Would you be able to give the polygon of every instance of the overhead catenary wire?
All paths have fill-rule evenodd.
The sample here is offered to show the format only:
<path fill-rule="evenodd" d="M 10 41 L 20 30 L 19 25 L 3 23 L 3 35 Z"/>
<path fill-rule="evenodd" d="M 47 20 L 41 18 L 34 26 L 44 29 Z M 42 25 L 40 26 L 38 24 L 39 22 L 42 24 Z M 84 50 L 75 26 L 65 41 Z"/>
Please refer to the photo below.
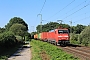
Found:
<path fill-rule="evenodd" d="M 76 21 L 75 22 L 81 21 L 82 20 L 89 19 L 90 17 L 90 16 L 83 18 Z"/>
<path fill-rule="evenodd" d="M 49 18 L 47 20 L 53 17 L 62 11 L 74 2 L 76 0 L 71 1 L 68 5 L 67 5 L 57 12 Z"/>
<path fill-rule="evenodd" d="M 46 0 L 45 0 L 43 5 L 40 11 L 40 13 L 41 13 L 43 9 L 46 2 Z"/>
<path fill-rule="evenodd" d="M 61 20 L 65 19 L 71 16 L 76 14 L 78 12 L 84 9 L 88 6 L 90 5 L 90 3 L 86 4 L 83 3 L 86 3 L 88 1 L 86 0 L 82 2 L 75 7 L 70 10 L 67 10 L 69 11 L 65 13 L 68 14 L 68 15 L 66 16 L 64 16 L 66 17 Z M 85 4 L 80 8 L 79 8 L 75 11 L 74 11 L 70 14 L 69 15 L 68 13 L 77 8 L 78 7 L 79 7 L 83 4 Z M 83 18 L 77 20 L 82 20 L 90 18 L 90 17 L 87 17 Z M 58 13 L 65 9 L 64 7 L 63 9 L 59 11 L 54 15 L 53 16 L 57 15 Z M 43 9 L 43 6 L 40 12 L 41 13 Z M 86 13 L 85 11 L 84 15 Z M 78 15 L 79 17 L 80 15 L 80 14 Z M 67 6 L 66 9 L 68 6 L 67 4 Z M 76 0 L 72 0 L 74 1 Z M 71 4 L 70 5 L 71 7 Z M 81 14 L 81 15 L 82 15 L 83 14 Z M 52 17 L 51 16 L 51 18 L 52 18 Z"/>
<path fill-rule="evenodd" d="M 75 9 L 87 1 L 88 0 L 85 0 L 85 1 L 81 3 L 75 7 L 71 9 L 71 10 L 66 13 L 67 14 L 71 11 Z"/>
<path fill-rule="evenodd" d="M 74 17 L 81 17 L 79 16 L 84 15 L 90 12 L 87 12 L 80 14 Z"/>
<path fill-rule="evenodd" d="M 76 11 L 72 13 L 64 18 L 62 19 L 65 19 L 74 14 L 81 10 L 90 5 L 90 1 L 89 3 L 85 5 Z"/>
<path fill-rule="evenodd" d="M 86 2 L 88 1 L 86 0 L 84 1 L 78 5 L 67 12 L 64 14 L 67 14 L 73 10 L 80 6 Z M 57 18 L 58 19 L 60 16 Z M 63 16 L 63 15 L 62 14 L 62 16 Z"/>

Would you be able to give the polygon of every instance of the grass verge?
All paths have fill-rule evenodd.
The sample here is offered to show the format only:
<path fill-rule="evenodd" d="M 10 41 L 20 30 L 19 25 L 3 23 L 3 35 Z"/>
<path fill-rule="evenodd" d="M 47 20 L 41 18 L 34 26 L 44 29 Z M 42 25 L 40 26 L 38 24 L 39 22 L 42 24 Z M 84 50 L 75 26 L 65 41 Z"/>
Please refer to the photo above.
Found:
<path fill-rule="evenodd" d="M 40 49 L 38 45 L 37 44 L 36 46 L 34 41 L 31 41 L 30 44 L 31 46 L 32 58 L 31 60 L 37 60 L 35 59 L 40 60 L 42 60 L 39 53 L 40 53 Z"/>
<path fill-rule="evenodd" d="M 78 58 L 73 57 L 73 55 L 70 54 L 68 54 L 59 48 L 57 48 L 56 46 L 53 45 L 46 42 L 43 42 L 38 40 L 33 40 L 31 41 L 31 45 L 32 45 L 31 51 L 32 51 L 32 60 L 36 60 L 37 59 L 37 60 L 45 60 L 45 59 L 42 59 L 42 57 L 40 53 L 42 53 L 44 51 L 44 53 L 43 54 L 48 56 L 48 60 L 80 60 Z M 45 54 L 44 54 L 45 53 Z M 45 56 L 44 57 L 45 57 Z"/>

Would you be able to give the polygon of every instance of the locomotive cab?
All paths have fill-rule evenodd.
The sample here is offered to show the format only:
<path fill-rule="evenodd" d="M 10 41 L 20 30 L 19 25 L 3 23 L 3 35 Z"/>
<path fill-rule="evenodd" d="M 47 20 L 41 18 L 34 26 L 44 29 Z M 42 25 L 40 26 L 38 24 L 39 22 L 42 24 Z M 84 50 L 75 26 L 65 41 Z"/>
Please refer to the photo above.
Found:
<path fill-rule="evenodd" d="M 69 38 L 70 40 L 69 33 L 68 29 L 57 29 L 55 32 L 56 36 L 55 34 L 56 38 L 56 43 L 61 45 L 61 44 L 65 45 L 69 43 Z"/>

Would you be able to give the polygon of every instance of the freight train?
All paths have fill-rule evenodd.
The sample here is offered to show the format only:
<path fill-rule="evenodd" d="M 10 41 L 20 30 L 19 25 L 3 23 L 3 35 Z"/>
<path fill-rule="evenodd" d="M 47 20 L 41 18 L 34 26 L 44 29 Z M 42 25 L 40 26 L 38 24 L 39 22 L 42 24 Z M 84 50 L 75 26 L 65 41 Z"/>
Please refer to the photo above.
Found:
<path fill-rule="evenodd" d="M 69 30 L 65 28 L 59 28 L 52 30 L 48 32 L 44 32 L 37 34 L 34 35 L 34 39 L 40 39 L 40 40 L 52 43 L 56 45 L 65 45 L 70 43 L 70 41 Z"/>

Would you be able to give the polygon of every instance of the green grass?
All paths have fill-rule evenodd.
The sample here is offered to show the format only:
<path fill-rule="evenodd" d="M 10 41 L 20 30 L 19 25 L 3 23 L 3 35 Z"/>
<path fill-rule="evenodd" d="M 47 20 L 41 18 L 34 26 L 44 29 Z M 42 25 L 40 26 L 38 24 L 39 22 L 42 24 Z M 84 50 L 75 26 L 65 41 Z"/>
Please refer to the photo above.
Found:
<path fill-rule="evenodd" d="M 42 58 L 40 56 L 40 52 L 42 51 L 46 51 L 46 55 L 47 53 L 49 57 L 50 55 L 50 60 L 80 60 L 77 58 L 73 57 L 73 55 L 68 54 L 59 48 L 58 48 L 55 46 L 46 42 L 44 42 L 37 40 L 33 40 L 31 41 L 32 49 L 31 47 L 32 53 L 32 60 L 39 59 L 37 60 L 42 60 L 38 58 Z"/>
<path fill-rule="evenodd" d="M 38 45 L 36 45 L 34 41 L 31 41 L 30 44 L 31 46 L 32 58 L 31 60 L 37 60 L 35 59 L 39 60 L 42 60 L 39 53 L 40 53 L 40 49 Z"/>

